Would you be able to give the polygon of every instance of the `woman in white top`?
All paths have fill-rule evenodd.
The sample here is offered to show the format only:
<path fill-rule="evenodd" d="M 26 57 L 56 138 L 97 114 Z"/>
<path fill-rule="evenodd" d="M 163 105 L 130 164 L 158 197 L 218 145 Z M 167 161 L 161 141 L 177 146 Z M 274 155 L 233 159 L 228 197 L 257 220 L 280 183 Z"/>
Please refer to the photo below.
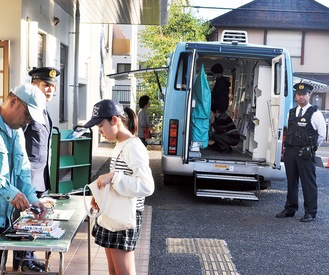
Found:
<path fill-rule="evenodd" d="M 136 275 L 134 252 L 141 228 L 142 222 L 142 213 L 144 209 L 144 201 L 146 196 L 150 196 L 154 191 L 154 182 L 151 170 L 149 166 L 149 156 L 147 150 L 140 140 L 134 136 L 137 128 L 137 117 L 133 110 L 129 108 L 123 109 L 122 105 L 112 100 L 103 100 L 94 105 L 92 119 L 83 126 L 87 128 L 97 125 L 101 134 L 108 140 L 112 142 L 117 141 L 116 145 L 113 151 L 111 166 L 115 164 L 115 169 L 111 167 L 110 172 L 102 175 L 96 180 L 99 188 L 104 188 L 106 184 L 111 184 L 115 191 L 124 196 L 137 198 L 136 209 L 136 228 L 114 232 L 107 229 L 98 224 L 96 219 L 96 221 L 91 234 L 95 237 L 95 243 L 105 248 L 105 252 L 107 257 L 109 274 L 127 274 Z M 92 197 L 91 205 L 94 209 L 98 209 L 98 205 Z"/>

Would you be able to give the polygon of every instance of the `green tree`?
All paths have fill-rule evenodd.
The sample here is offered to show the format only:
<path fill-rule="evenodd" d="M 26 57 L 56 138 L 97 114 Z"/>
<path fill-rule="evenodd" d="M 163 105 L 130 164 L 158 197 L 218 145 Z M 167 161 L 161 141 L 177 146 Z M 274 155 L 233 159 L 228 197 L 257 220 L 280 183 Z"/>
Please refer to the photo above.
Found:
<path fill-rule="evenodd" d="M 150 50 L 148 54 L 141 56 L 143 59 L 143 67 L 150 68 L 163 67 L 168 65 L 168 59 L 170 55 L 174 50 L 178 42 L 185 41 L 206 41 L 207 36 L 213 31 L 209 22 L 203 19 L 196 18 L 192 13 L 191 8 L 185 8 L 181 0 L 176 0 L 171 4 L 169 13 L 168 24 L 164 26 L 148 26 L 143 30 L 139 32 L 139 38 L 141 42 L 141 46 Z M 143 80 L 141 83 L 143 94 L 150 96 L 152 104 L 148 111 L 151 115 L 155 114 L 155 118 L 158 119 L 162 114 L 162 108 L 161 103 L 158 99 L 158 86 L 154 74 L 151 73 L 142 75 Z M 165 88 L 166 78 L 166 73 L 162 71 L 159 75 L 161 86 Z M 142 95 L 138 93 L 138 97 Z"/>

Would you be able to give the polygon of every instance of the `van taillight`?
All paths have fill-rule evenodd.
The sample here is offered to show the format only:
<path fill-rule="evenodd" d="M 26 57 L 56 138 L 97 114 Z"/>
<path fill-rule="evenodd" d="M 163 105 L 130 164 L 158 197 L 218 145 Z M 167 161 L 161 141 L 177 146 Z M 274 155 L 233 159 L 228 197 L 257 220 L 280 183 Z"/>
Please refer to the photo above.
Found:
<path fill-rule="evenodd" d="M 168 151 L 168 155 L 176 155 L 177 153 L 178 132 L 178 124 L 179 124 L 178 120 L 174 119 L 171 119 L 169 122 L 169 142 Z"/>

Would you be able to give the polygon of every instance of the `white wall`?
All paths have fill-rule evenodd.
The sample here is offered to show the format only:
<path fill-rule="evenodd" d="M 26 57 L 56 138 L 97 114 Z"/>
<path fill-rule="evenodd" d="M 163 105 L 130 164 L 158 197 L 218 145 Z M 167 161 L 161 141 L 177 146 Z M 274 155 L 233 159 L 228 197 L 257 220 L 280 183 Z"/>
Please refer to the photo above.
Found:
<path fill-rule="evenodd" d="M 64 11 L 51 1 L 37 0 L 22 0 L 22 25 L 21 42 L 22 48 L 20 69 L 21 67 L 21 74 L 20 81 L 30 81 L 28 72 L 32 67 L 37 66 L 37 58 L 36 54 L 38 50 L 36 40 L 39 32 L 43 33 L 46 38 L 46 53 L 44 66 L 51 66 L 60 69 L 60 47 L 61 43 L 68 47 L 67 76 L 67 85 L 66 89 L 67 95 L 66 99 L 69 104 L 67 105 L 67 115 L 68 121 L 64 123 L 59 123 L 59 88 L 52 101 L 47 104 L 53 121 L 53 125 L 62 129 L 73 128 L 73 106 L 69 106 L 73 101 L 74 69 L 74 20 L 64 12 Z M 57 17 L 61 20 L 56 27 L 53 23 L 53 17 Z M 64 76 L 58 76 L 58 83 L 60 83 L 60 77 Z M 30 26 L 31 32 L 27 31 Z M 27 44 L 30 40 L 30 45 Z"/>
<path fill-rule="evenodd" d="M 20 39 L 21 27 L 21 1 L 17 0 L 16 1 L 8 0 L 1 0 L 0 19 L 0 40 L 10 40 L 10 61 L 9 84 L 9 88 L 13 88 L 20 84 L 21 80 L 20 75 L 21 53 Z"/>
<path fill-rule="evenodd" d="M 299 64 L 295 64 L 294 69 L 295 71 L 302 72 L 327 73 L 329 73 L 328 67 L 329 61 L 329 47 L 328 49 L 329 41 L 329 32 L 306 32 L 305 39 L 305 57 L 303 66 Z"/>

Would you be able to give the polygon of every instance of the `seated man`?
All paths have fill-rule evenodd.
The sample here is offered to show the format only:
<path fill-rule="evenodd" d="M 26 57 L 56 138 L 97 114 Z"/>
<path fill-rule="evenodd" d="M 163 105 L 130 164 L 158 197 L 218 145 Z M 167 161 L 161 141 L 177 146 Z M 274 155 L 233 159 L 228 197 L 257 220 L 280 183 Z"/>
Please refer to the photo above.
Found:
<path fill-rule="evenodd" d="M 208 147 L 223 153 L 227 153 L 232 152 L 232 147 L 238 144 L 240 140 L 240 134 L 232 120 L 230 116 L 225 112 L 218 113 L 217 111 L 215 115 L 212 111 L 210 120 L 211 128 L 210 137 L 215 143 Z"/>

